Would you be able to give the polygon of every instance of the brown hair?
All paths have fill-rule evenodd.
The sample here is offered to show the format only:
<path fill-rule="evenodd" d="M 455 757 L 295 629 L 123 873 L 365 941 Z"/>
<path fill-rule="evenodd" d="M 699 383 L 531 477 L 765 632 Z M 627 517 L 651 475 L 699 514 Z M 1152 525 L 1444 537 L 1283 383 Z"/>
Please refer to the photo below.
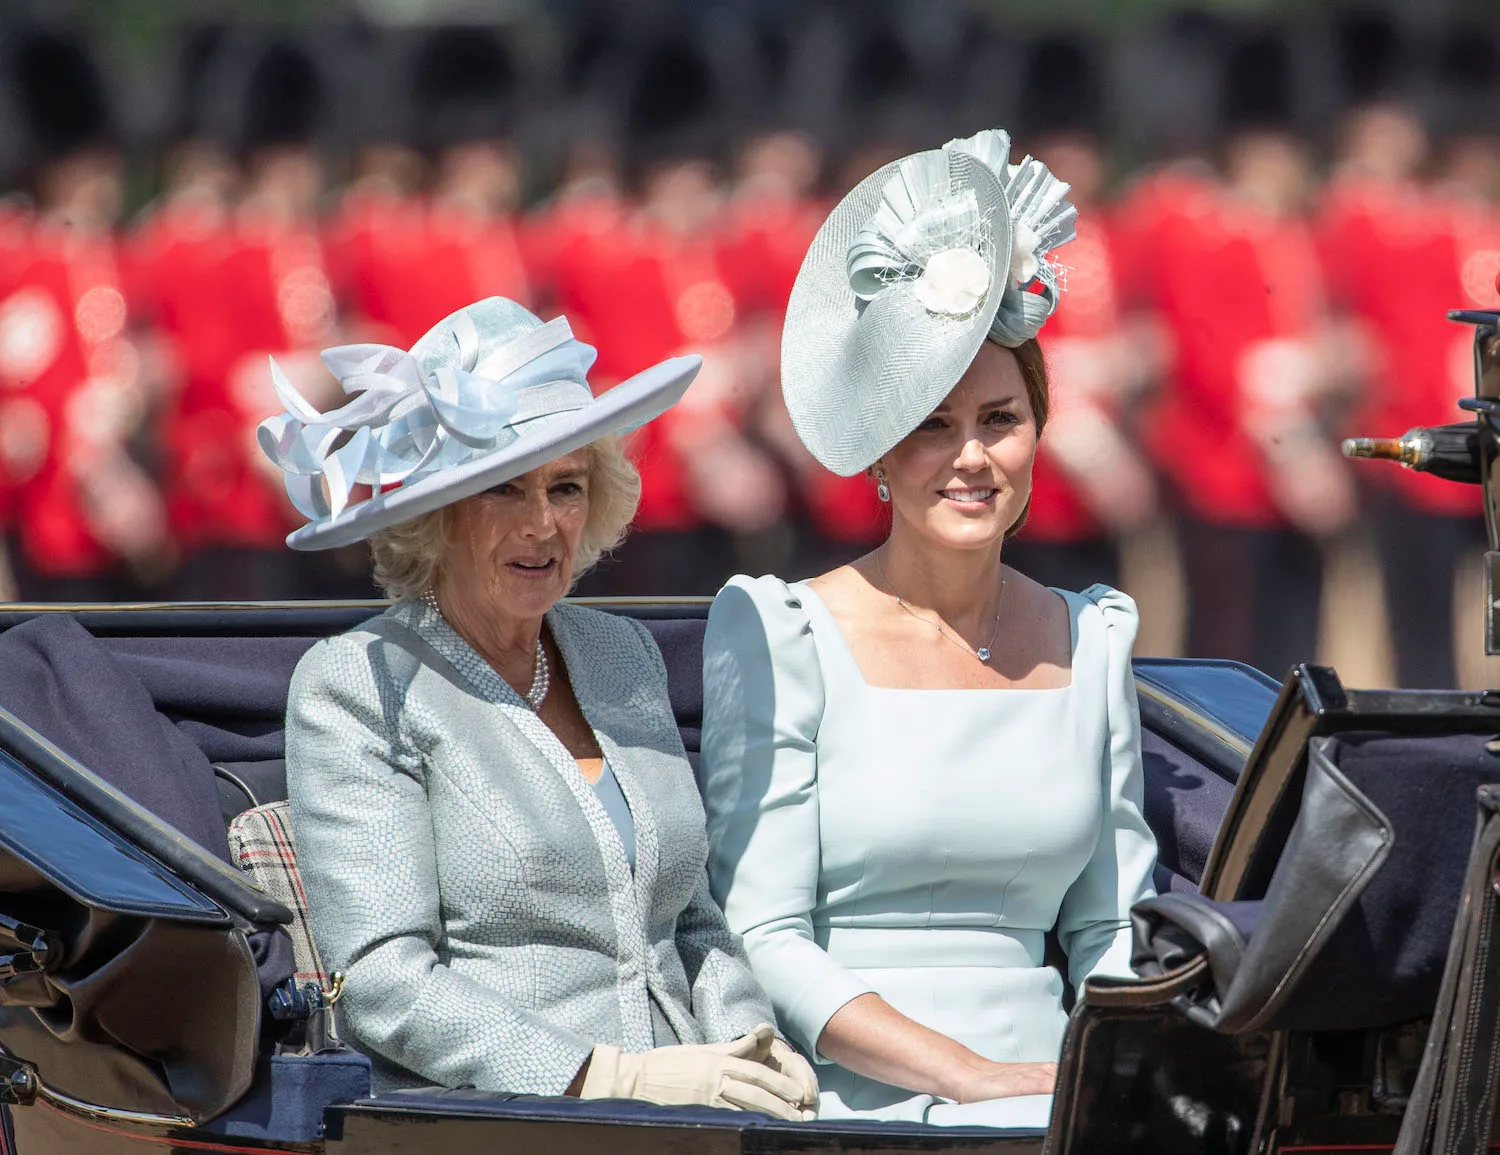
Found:
<path fill-rule="evenodd" d="M 1050 406 L 1050 386 L 1045 359 L 1039 343 L 1034 337 L 1011 349 L 1021 369 L 1034 419 L 1038 441 L 1041 436 L 1048 418 Z M 1030 497 L 1018 518 L 1005 533 L 1006 540 L 1017 534 L 1024 527 L 1029 513 Z"/>

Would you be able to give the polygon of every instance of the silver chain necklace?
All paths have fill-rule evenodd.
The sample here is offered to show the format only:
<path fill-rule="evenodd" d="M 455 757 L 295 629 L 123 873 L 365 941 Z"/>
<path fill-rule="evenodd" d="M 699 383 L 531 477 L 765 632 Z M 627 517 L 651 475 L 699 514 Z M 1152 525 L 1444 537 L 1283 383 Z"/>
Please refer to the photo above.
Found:
<path fill-rule="evenodd" d="M 961 637 L 944 628 L 940 620 L 930 621 L 915 612 L 895 590 L 884 570 L 878 550 L 875 555 L 876 565 L 882 579 L 899 607 L 918 621 L 935 628 L 939 634 L 969 654 L 976 657 L 983 663 L 988 663 L 991 656 L 991 649 L 997 636 L 1006 577 L 1002 574 L 1000 594 L 991 635 L 986 645 L 977 649 L 973 648 Z"/>
<path fill-rule="evenodd" d="M 539 710 L 547 695 L 550 687 L 550 665 L 539 633 L 536 645 L 532 686 L 522 695 L 534 713 Z M 422 601 L 441 617 L 443 617 L 434 589 L 429 586 L 420 596 Z"/>

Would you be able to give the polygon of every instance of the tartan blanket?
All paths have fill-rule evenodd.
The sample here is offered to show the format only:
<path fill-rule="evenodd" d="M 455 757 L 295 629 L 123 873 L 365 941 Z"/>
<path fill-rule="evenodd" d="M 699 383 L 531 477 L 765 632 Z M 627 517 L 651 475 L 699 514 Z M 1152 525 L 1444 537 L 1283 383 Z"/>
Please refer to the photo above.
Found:
<path fill-rule="evenodd" d="M 328 988 L 328 976 L 308 926 L 308 901 L 297 862 L 289 815 L 289 802 L 278 801 L 247 810 L 233 819 L 227 831 L 232 862 L 250 874 L 260 888 L 294 912 L 293 922 L 285 928 L 291 940 L 295 962 L 295 977 L 298 982 L 314 981 L 322 988 Z"/>

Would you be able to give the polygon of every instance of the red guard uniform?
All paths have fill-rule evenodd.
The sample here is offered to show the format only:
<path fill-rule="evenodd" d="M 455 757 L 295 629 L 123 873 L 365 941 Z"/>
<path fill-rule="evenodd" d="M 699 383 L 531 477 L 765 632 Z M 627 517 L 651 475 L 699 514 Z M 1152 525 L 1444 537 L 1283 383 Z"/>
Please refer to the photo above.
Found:
<path fill-rule="evenodd" d="M 29 401 L 12 413 L 10 403 L 21 398 L 9 395 L 17 389 L 17 379 L 5 369 L 11 333 L 0 324 L 0 538 L 10 538 L 14 527 L 13 510 L 17 485 L 30 473 L 32 466 L 28 461 L 34 441 L 16 419 L 29 406 Z M 11 202 L 0 202 L 0 302 L 4 302 L 11 294 L 15 280 L 21 273 L 25 262 L 30 224 L 29 214 L 21 205 Z M 24 361 L 27 356 L 24 338 L 21 347 L 16 351 Z"/>
<path fill-rule="evenodd" d="M 758 317 L 779 336 L 787 306 L 801 264 L 830 207 L 819 200 L 747 196 L 733 205 L 719 245 L 721 263 L 744 315 Z M 799 563 L 804 568 L 818 571 L 840 563 L 881 540 L 888 531 L 889 513 L 878 499 L 873 481 L 862 475 L 841 478 L 810 461 L 797 486 L 811 538 Z M 767 353 L 779 366 L 779 338 L 769 341 Z"/>
<path fill-rule="evenodd" d="M 0 419 L 6 470 L 13 486 L 13 510 L 24 567 L 36 586 L 33 593 L 46 597 L 106 597 L 111 593 L 107 580 L 123 553 L 159 543 L 160 526 L 155 494 L 124 454 L 124 443 L 142 407 L 138 363 L 127 335 L 127 304 L 115 240 L 38 221 L 22 243 L 11 234 L 8 256 L 14 263 L 0 308 Z"/>
<path fill-rule="evenodd" d="M 703 353 L 731 332 L 739 306 L 720 268 L 718 254 L 710 236 L 684 237 L 637 217 L 605 232 L 586 224 L 608 218 L 601 212 L 564 237 L 554 254 L 555 303 L 581 336 L 597 347 L 599 356 L 590 378 L 599 392 L 668 357 L 691 351 Z M 732 420 L 732 397 L 714 390 L 716 365 L 708 364 L 685 401 L 633 435 L 629 451 L 642 477 L 642 497 L 629 542 L 608 576 L 614 590 L 631 593 L 710 593 L 724 577 L 723 541 L 696 508 L 682 451 L 709 421 Z"/>
<path fill-rule="evenodd" d="M 523 222 L 517 239 L 537 303 L 549 311 L 562 308 L 563 280 L 576 278 L 584 268 L 593 247 L 609 243 L 629 222 L 628 205 L 616 191 L 607 187 L 581 189 L 566 193 L 551 203 L 539 209 Z M 575 336 L 588 343 L 595 343 L 587 332 L 585 318 L 568 314 Z"/>
<path fill-rule="evenodd" d="M 279 478 L 261 455 L 254 436 L 257 423 L 280 409 L 268 377 L 268 355 L 307 354 L 326 344 L 333 318 L 333 303 L 318 234 L 308 227 L 244 218 L 195 245 L 178 248 L 165 270 L 174 282 L 169 296 L 180 306 L 163 310 L 176 330 L 184 369 L 183 382 L 168 420 L 170 472 L 169 509 L 174 531 L 190 550 L 226 547 L 283 552 L 285 535 L 301 521 L 287 501 Z"/>
<path fill-rule="evenodd" d="M 1358 428 L 1395 436 L 1416 425 L 1440 424 L 1464 419 L 1456 400 L 1472 394 L 1472 332 L 1445 319 L 1448 309 L 1494 307 L 1493 269 L 1483 285 L 1484 213 L 1449 204 L 1415 185 L 1344 178 L 1331 186 L 1320 227 L 1320 243 L 1334 301 L 1360 321 L 1373 356 L 1370 399 L 1357 415 Z M 1473 494 L 1428 474 L 1399 469 L 1360 471 L 1370 483 L 1397 493 L 1414 508 L 1445 515 L 1474 514 Z M 1465 282 L 1465 263 L 1476 265 Z"/>
<path fill-rule="evenodd" d="M 506 216 L 480 216 L 448 206 L 374 193 L 352 195 L 332 232 L 331 258 L 341 295 L 368 329 L 369 339 L 408 348 L 441 319 L 483 297 L 499 295 L 530 305 L 534 297 L 523 262 L 516 223 Z"/>
<path fill-rule="evenodd" d="M 1112 542 L 1064 464 L 1069 452 L 1098 460 L 1098 437 L 1114 439 L 1117 452 L 1130 452 L 1113 428 L 1118 417 L 1112 351 L 1118 342 L 1121 314 L 1112 232 L 1103 214 L 1097 210 L 1079 219 L 1076 237 L 1057 256 L 1067 268 L 1066 285 L 1056 310 L 1038 335 L 1048 365 L 1051 390 L 1049 421 L 1037 450 L 1028 519 L 1011 551 L 1020 566 L 1045 583 L 1079 589 L 1095 582 L 1118 583 L 1118 562 Z"/>
<path fill-rule="evenodd" d="M 1371 359 L 1368 402 L 1351 419 L 1351 431 L 1397 436 L 1410 427 L 1464 420 L 1456 400 L 1473 394 L 1472 329 L 1446 321 L 1449 308 L 1497 308 L 1494 277 L 1500 266 L 1500 218 L 1483 206 L 1453 202 L 1413 184 L 1346 178 L 1331 185 L 1322 216 L 1320 238 L 1335 300 L 1360 323 Z M 1473 491 L 1422 473 L 1375 466 L 1358 474 L 1374 493 L 1371 525 L 1379 555 L 1400 685 L 1413 688 L 1444 688 L 1456 683 L 1453 644 L 1454 573 L 1483 548 L 1483 527 Z"/>
<path fill-rule="evenodd" d="M 1171 380 L 1151 423 L 1149 441 L 1163 470 L 1175 481 L 1186 507 L 1200 518 L 1217 524 L 1270 529 L 1284 524 L 1268 483 L 1262 445 L 1278 412 L 1279 398 L 1262 395 L 1246 357 L 1277 338 L 1308 338 L 1324 311 L 1321 274 L 1311 233 L 1301 221 L 1273 217 L 1219 196 L 1199 198 L 1160 245 L 1158 300 L 1173 339 L 1175 359 Z"/>
<path fill-rule="evenodd" d="M 1163 473 L 1173 482 L 1184 517 L 1183 552 L 1189 587 L 1189 652 L 1245 660 L 1279 675 L 1294 661 L 1311 660 L 1316 642 L 1322 558 L 1316 542 L 1290 527 L 1275 499 L 1267 455 L 1307 421 L 1309 398 L 1290 384 L 1295 379 L 1285 363 L 1306 363 L 1308 343 L 1323 319 L 1324 301 L 1321 273 L 1311 232 L 1301 219 L 1272 216 L 1225 194 L 1204 190 L 1182 196 L 1173 214 L 1161 216 L 1152 241 L 1134 259 L 1149 263 L 1152 292 L 1174 346 L 1174 364 L 1163 392 L 1144 424 L 1149 448 Z"/>
<path fill-rule="evenodd" d="M 596 389 L 606 388 L 664 359 L 688 351 L 700 351 L 727 335 L 735 321 L 737 303 L 719 268 L 716 252 L 708 240 L 676 236 L 638 219 L 598 243 L 575 246 L 559 262 L 558 303 L 565 316 L 576 317 L 600 353 L 593 375 Z M 672 446 L 673 436 L 690 435 L 688 411 L 678 407 L 642 429 L 633 439 L 632 453 L 643 478 L 642 500 L 634 525 L 637 533 L 693 530 L 703 525 L 691 498 L 681 455 Z"/>

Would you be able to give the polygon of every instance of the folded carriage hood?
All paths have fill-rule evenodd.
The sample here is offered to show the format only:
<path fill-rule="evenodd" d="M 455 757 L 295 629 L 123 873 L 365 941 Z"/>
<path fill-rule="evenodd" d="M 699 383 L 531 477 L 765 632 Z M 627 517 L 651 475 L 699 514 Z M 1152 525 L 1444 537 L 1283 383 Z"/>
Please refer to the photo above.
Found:
<path fill-rule="evenodd" d="M 280 911 L 274 903 L 261 903 L 231 872 L 0 710 L 0 1049 L 33 1068 L 39 1094 L 61 1096 L 106 1109 L 201 1120 L 214 1116 L 238 1099 L 250 1085 L 259 1034 L 261 1001 L 254 959 L 245 932 L 253 914 L 274 919 Z M 175 867 L 191 864 L 227 896 L 243 891 L 238 911 L 219 901 L 163 863 L 175 857 Z"/>

